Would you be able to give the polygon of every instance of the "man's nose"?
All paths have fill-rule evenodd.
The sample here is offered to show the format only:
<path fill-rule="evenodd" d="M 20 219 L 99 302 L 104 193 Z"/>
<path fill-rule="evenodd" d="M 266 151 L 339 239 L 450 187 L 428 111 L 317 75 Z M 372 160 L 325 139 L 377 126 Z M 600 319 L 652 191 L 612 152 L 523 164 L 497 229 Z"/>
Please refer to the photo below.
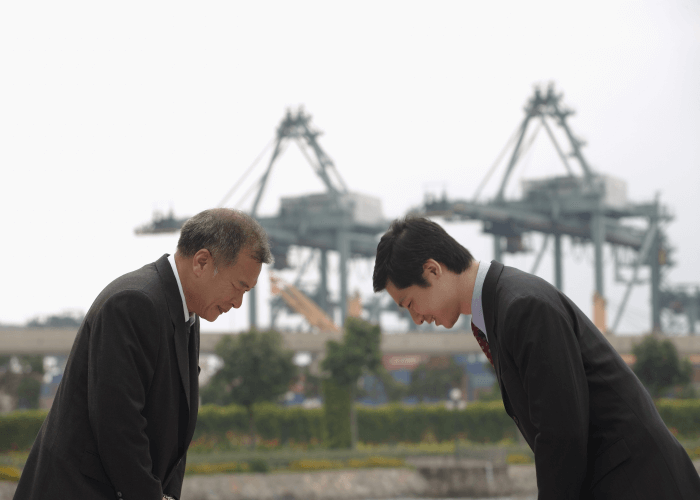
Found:
<path fill-rule="evenodd" d="M 242 304 L 243 294 L 239 294 L 241 295 L 234 297 L 231 303 L 233 308 L 238 309 Z"/>
<path fill-rule="evenodd" d="M 412 311 L 409 311 L 410 314 L 413 321 L 416 325 L 421 325 L 423 322 L 424 321 L 422 315 L 419 314 Z"/>

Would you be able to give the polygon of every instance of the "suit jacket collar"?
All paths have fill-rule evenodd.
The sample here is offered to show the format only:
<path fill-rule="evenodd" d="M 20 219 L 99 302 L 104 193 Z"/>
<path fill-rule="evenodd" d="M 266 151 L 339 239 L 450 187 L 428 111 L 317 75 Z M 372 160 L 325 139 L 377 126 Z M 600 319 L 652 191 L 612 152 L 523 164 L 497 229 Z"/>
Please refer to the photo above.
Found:
<path fill-rule="evenodd" d="M 188 352 L 187 338 L 188 334 L 188 327 L 183 318 L 183 308 L 182 301 L 176 279 L 171 266 L 168 260 L 168 254 L 164 254 L 155 264 L 162 281 L 170 316 L 174 327 L 175 333 L 174 341 L 177 360 L 181 379 L 187 400 L 188 408 L 192 408 L 191 403 L 190 386 L 190 362 Z"/>
<path fill-rule="evenodd" d="M 182 300 L 174 273 L 168 259 L 168 254 L 165 254 L 155 262 L 156 268 L 162 281 L 170 316 L 174 326 L 184 322 L 183 315 L 183 307 Z"/>
<path fill-rule="evenodd" d="M 486 329 L 489 333 L 489 346 L 494 364 L 494 366 L 501 390 L 502 394 L 506 394 L 505 393 L 501 379 L 501 374 L 503 369 L 501 356 L 498 339 L 498 333 L 495 326 L 495 314 L 496 286 L 504 267 L 499 261 L 492 260 L 491 265 L 484 281 L 482 296 L 483 311 Z"/>

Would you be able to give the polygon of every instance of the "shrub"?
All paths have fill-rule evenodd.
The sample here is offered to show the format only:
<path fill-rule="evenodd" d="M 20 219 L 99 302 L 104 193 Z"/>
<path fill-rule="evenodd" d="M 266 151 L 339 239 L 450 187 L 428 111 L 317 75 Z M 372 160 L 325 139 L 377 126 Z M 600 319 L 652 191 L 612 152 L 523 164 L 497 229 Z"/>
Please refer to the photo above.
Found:
<path fill-rule="evenodd" d="M 254 459 L 249 462 L 249 470 L 252 472 L 265 473 L 269 472 L 270 468 L 266 460 L 260 459 Z"/>
<path fill-rule="evenodd" d="M 249 472 L 249 464 L 246 463 L 230 462 L 224 463 L 216 463 L 212 464 L 208 463 L 200 464 L 188 464 L 186 468 L 186 474 L 215 474 L 232 473 Z"/>
<path fill-rule="evenodd" d="M 509 454 L 506 459 L 506 464 L 530 464 L 534 463 L 533 458 L 527 455 L 521 454 Z"/>
<path fill-rule="evenodd" d="M 21 410 L 0 417 L 0 451 L 8 451 L 27 450 L 31 447 L 48 412 L 44 410 Z"/>
<path fill-rule="evenodd" d="M 255 408 L 256 430 L 264 445 L 269 446 L 275 439 L 278 444 L 285 444 L 289 442 L 300 443 L 317 443 L 323 441 L 323 409 L 286 408 L 271 404 L 259 404 Z M 193 443 L 207 444 L 224 449 L 234 449 L 247 444 L 248 419 L 245 409 L 236 405 L 227 406 L 205 405 L 200 408 L 193 440 Z M 207 451 L 205 446 L 202 451 Z"/>
<path fill-rule="evenodd" d="M 0 466 L 0 481 L 19 481 L 20 476 L 21 472 L 20 470 L 14 467 L 4 466 Z"/>
<path fill-rule="evenodd" d="M 700 437 L 700 399 L 695 399 L 691 400 L 687 399 L 682 400 L 668 399 L 661 399 L 656 401 L 656 406 L 665 424 L 671 429 L 675 429 L 677 436 L 686 439 L 696 439 Z"/>
<path fill-rule="evenodd" d="M 351 396 L 351 391 L 349 387 L 339 385 L 334 381 L 330 379 L 323 380 L 324 406 L 324 415 L 327 439 L 325 441 L 329 448 L 350 448 L 352 439 L 351 434 L 351 424 L 350 415 L 352 403 Z M 360 425 L 358 416 L 358 427 Z"/>
<path fill-rule="evenodd" d="M 311 471 L 318 470 L 339 469 L 344 468 L 344 462 L 336 460 L 315 459 L 307 459 L 303 460 L 299 460 L 291 462 L 288 469 L 295 471 Z"/>
<path fill-rule="evenodd" d="M 377 456 L 373 456 L 363 459 L 352 459 L 348 460 L 348 466 L 352 468 L 384 467 L 388 467 L 392 468 L 405 466 L 405 459 Z"/>
<path fill-rule="evenodd" d="M 431 440 L 438 442 L 452 440 L 457 434 L 474 442 L 486 443 L 515 438 L 517 429 L 511 419 L 504 411 L 502 401 L 473 403 L 463 410 L 449 410 L 441 406 L 425 406 L 409 407 L 398 405 L 390 405 L 380 408 L 358 408 L 359 439 L 363 442 L 388 443 L 403 442 L 421 442 L 429 436 Z"/>
<path fill-rule="evenodd" d="M 517 429 L 499 401 L 473 403 L 462 410 L 448 410 L 441 406 L 422 405 L 411 407 L 394 404 L 376 408 L 358 407 L 357 412 L 360 442 L 377 444 L 418 443 L 430 440 L 439 443 L 451 441 L 456 437 L 478 443 L 495 443 L 512 441 L 517 438 Z M 264 404 L 256 408 L 256 425 L 261 449 L 272 449 L 286 444 L 295 450 L 329 446 L 328 438 L 324 440 L 326 421 L 323 409 L 287 408 L 271 404 Z M 249 444 L 247 415 L 242 407 L 204 405 L 200 410 L 190 452 L 205 452 L 242 449 Z M 0 452 L 29 450 L 47 414 L 45 410 L 25 410 L 0 416 Z M 700 439 L 700 399 L 688 400 L 659 399 L 656 403 L 659 413 L 666 424 L 681 440 Z M 346 441 L 350 423 L 344 418 L 345 431 Z"/>

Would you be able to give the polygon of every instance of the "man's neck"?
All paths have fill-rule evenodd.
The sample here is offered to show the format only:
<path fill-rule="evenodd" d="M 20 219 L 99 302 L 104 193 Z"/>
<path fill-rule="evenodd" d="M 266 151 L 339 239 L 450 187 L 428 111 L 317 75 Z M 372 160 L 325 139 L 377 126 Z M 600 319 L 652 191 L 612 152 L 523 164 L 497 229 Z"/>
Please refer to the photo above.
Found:
<path fill-rule="evenodd" d="M 460 310 L 461 314 L 471 314 L 472 300 L 475 283 L 480 261 L 473 260 L 469 267 L 462 273 L 458 276 L 459 280 L 459 296 L 462 298 L 460 302 Z"/>

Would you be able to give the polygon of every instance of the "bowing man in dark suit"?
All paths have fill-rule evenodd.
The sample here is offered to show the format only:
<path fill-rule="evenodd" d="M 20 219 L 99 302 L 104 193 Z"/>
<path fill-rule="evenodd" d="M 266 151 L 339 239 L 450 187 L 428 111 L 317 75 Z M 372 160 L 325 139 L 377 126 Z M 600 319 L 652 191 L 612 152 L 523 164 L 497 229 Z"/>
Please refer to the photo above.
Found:
<path fill-rule="evenodd" d="M 255 286 L 263 263 L 273 262 L 265 232 L 256 221 L 242 212 L 225 209 L 206 210 L 190 219 L 182 227 L 175 256 L 164 255 L 157 261 L 113 280 L 96 298 L 79 329 L 52 407 L 36 438 L 15 493 L 15 500 L 65 499 L 146 500 L 179 499 L 185 470 L 186 452 L 193 434 L 198 408 L 199 317 L 213 322 L 220 314 L 241 306 L 244 293 Z"/>
<path fill-rule="evenodd" d="M 540 500 L 594 499 L 679 500 L 700 499 L 700 479 L 687 454 L 662 421 L 647 391 L 602 334 L 568 297 L 542 279 L 496 262 L 475 262 L 470 253 L 435 223 L 423 218 L 395 220 L 378 245 L 373 280 L 374 291 L 386 290 L 398 305 L 407 309 L 416 325 L 427 322 L 451 328 L 462 314 L 472 314 L 472 331 L 495 369 L 505 408 L 534 452 Z"/>

